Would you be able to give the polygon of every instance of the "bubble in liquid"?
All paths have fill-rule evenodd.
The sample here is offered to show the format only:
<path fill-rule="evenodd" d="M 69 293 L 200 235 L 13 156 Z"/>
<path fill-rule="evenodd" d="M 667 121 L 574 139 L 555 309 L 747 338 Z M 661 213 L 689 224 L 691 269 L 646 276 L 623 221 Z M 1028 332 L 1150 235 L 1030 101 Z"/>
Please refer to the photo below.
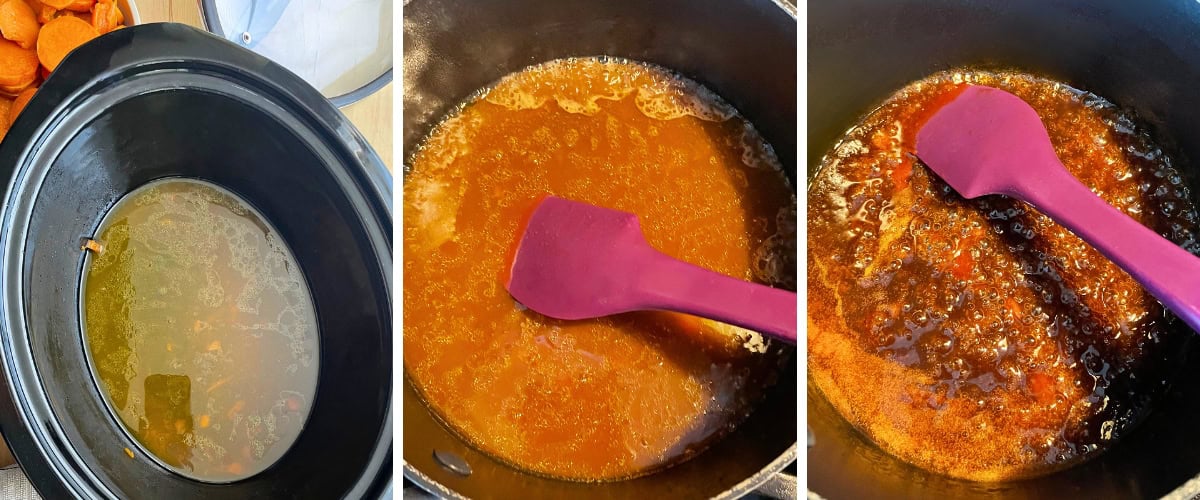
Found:
<path fill-rule="evenodd" d="M 482 100 L 516 111 L 540 108 L 552 99 L 565 112 L 589 115 L 599 112 L 599 100 L 620 100 L 632 93 L 639 75 L 614 70 L 611 65 L 616 63 L 588 58 L 567 58 L 543 63 L 504 77 L 491 89 L 484 93 Z M 578 81 L 586 82 L 581 86 L 568 84 L 554 76 L 564 70 L 592 76 Z"/>
<path fill-rule="evenodd" d="M 678 79 L 657 82 L 655 86 L 639 88 L 635 98 L 635 103 L 644 115 L 659 120 L 670 120 L 690 116 L 706 121 L 717 122 L 727 121 L 737 114 L 735 110 L 706 88 L 688 80 Z"/>

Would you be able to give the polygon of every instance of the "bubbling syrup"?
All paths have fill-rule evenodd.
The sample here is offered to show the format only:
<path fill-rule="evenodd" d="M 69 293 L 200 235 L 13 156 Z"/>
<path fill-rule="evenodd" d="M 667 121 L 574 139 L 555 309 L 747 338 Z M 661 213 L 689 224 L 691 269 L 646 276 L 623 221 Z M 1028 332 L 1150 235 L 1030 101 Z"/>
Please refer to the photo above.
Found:
<path fill-rule="evenodd" d="M 1036 108 L 1065 167 L 1107 202 L 1196 254 L 1196 214 L 1187 186 L 1167 155 L 1126 115 L 1101 97 L 1043 78 L 1012 72 L 959 71 L 940 73 L 903 88 L 851 129 L 824 159 L 809 189 L 808 314 L 809 380 L 847 420 L 894 456 L 935 472 L 971 480 L 994 481 L 1045 474 L 1092 458 L 1128 431 L 1147 413 L 1154 397 L 1163 391 L 1190 335 L 1128 275 L 1066 229 L 1021 202 L 995 195 L 967 201 L 914 159 L 912 144 L 922 121 L 965 82 L 998 87 L 1017 95 Z"/>

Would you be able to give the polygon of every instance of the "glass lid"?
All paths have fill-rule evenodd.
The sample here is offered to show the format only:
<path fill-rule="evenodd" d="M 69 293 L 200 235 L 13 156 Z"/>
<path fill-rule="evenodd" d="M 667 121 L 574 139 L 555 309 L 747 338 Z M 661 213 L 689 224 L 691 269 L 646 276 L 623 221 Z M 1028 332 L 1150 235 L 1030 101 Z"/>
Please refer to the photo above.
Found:
<path fill-rule="evenodd" d="M 389 0 L 201 0 L 201 6 L 206 28 L 215 34 L 258 53 L 291 70 L 340 107 L 345 106 L 371 94 L 391 81 L 392 61 L 392 16 L 393 2 Z"/>

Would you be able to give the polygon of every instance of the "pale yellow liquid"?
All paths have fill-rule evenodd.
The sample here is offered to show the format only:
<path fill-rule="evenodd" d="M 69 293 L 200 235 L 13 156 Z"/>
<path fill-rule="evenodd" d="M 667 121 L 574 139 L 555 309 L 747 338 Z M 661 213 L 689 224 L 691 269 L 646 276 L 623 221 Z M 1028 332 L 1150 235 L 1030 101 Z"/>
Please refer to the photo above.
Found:
<path fill-rule="evenodd" d="M 104 247 L 86 263 L 83 302 L 84 330 L 91 367 L 108 404 L 134 438 L 157 459 L 184 475 L 205 481 L 233 481 L 262 471 L 279 459 L 302 430 L 315 391 L 318 363 L 316 319 L 307 287 L 296 262 L 275 231 L 250 207 L 230 193 L 198 180 L 169 179 L 151 183 L 127 195 L 107 214 L 95 238 Z"/>

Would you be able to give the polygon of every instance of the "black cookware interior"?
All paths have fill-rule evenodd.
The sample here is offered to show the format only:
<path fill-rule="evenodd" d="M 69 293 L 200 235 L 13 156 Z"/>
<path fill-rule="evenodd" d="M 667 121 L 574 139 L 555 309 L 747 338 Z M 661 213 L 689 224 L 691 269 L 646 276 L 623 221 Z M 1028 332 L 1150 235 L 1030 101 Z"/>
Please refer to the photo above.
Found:
<path fill-rule="evenodd" d="M 1196 162 L 1200 154 L 1200 4 L 1190 0 L 1165 0 L 1156 2 L 1041 0 L 1002 1 L 904 0 L 810 3 L 808 42 L 808 162 L 810 174 L 837 138 L 861 116 L 901 86 L 937 71 L 963 66 L 1014 68 L 1038 73 L 1095 93 L 1135 113 L 1183 169 L 1196 189 Z M 895 460 L 859 436 L 810 386 L 808 413 L 816 444 L 808 453 L 809 490 L 829 498 L 944 498 L 967 497 L 1029 498 L 1150 498 L 1165 495 L 1200 473 L 1200 426 L 1200 361 L 1193 353 L 1170 393 L 1144 423 L 1096 460 L 1056 474 L 1031 480 L 989 485 L 959 481 L 933 475 Z"/>
<path fill-rule="evenodd" d="M 245 50 L 183 25 L 145 25 L 113 33 L 73 53 L 33 99 L 0 148 L 0 165 L 15 166 L 14 187 L 3 215 L 4 375 L 8 386 L 0 412 L 4 435 L 31 480 L 47 498 L 99 496 L 170 498 L 320 498 L 378 496 L 390 487 L 391 403 L 390 178 L 378 158 L 332 106 L 293 75 Z M 251 203 L 276 227 L 296 257 L 310 288 L 319 324 L 319 379 L 307 424 L 289 451 L 272 468 L 244 480 L 222 485 L 194 482 L 156 465 L 133 445 L 102 401 L 84 356 L 78 305 L 83 256 L 79 238 L 93 234 L 102 216 L 122 195 L 151 180 L 172 176 L 198 178 L 225 187 Z"/>
<path fill-rule="evenodd" d="M 659 64 L 698 81 L 732 103 L 773 144 L 789 177 L 795 182 L 796 58 L 796 22 L 789 7 L 769 0 L 671 0 L 648 2 L 612 2 L 544 0 L 492 1 L 412 1 L 405 4 L 404 43 L 404 155 L 408 158 L 437 121 L 474 93 L 507 74 L 533 64 L 564 57 L 608 55 Z M 796 444 L 796 365 L 794 359 L 781 373 L 781 380 L 743 425 L 694 459 L 654 474 L 632 480 L 591 484 L 548 479 L 521 472 L 471 448 L 437 421 L 407 380 L 404 386 L 404 472 L 425 487 L 446 495 L 455 492 L 473 498 L 696 498 L 742 494 L 788 462 Z M 453 452 L 472 467 L 470 476 L 461 476 L 441 466 L 433 456 L 434 450 Z"/>

